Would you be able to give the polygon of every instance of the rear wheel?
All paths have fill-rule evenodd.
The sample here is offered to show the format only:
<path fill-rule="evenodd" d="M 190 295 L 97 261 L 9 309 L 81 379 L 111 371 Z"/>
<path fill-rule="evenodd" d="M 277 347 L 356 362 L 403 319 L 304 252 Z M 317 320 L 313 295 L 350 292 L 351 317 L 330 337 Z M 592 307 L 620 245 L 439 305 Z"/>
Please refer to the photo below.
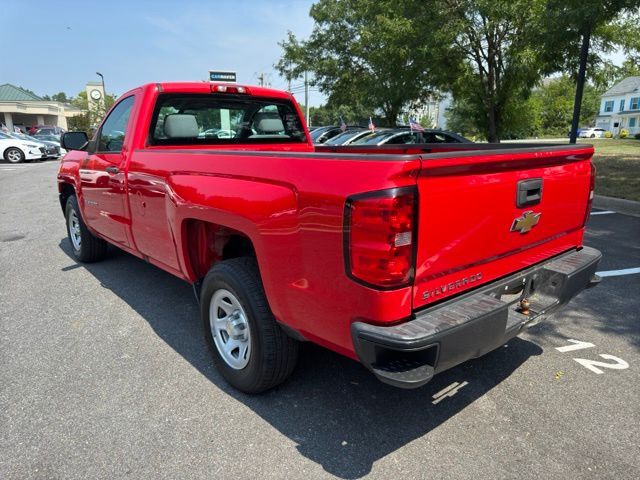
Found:
<path fill-rule="evenodd" d="M 215 365 L 226 381 L 234 387 L 246 393 L 258 393 L 269 389 L 285 381 L 294 369 L 298 354 L 298 342 L 287 335 L 277 323 L 269 307 L 261 282 L 256 260 L 250 257 L 241 257 L 217 263 L 207 274 L 202 284 L 201 313 L 205 338 L 213 356 Z"/>
<path fill-rule="evenodd" d="M 68 237 L 71 244 L 73 253 L 77 260 L 84 262 L 95 262 L 101 260 L 106 256 L 107 248 L 107 242 L 97 237 L 90 232 L 86 226 L 81 216 L 76 196 L 71 194 L 66 203 L 65 213 Z"/>
<path fill-rule="evenodd" d="M 597 136 L 595 134 L 591 134 L 590 137 L 590 138 L 594 138 Z"/>
<path fill-rule="evenodd" d="M 25 159 L 25 155 L 23 151 L 18 148 L 14 147 L 10 147 L 5 151 L 4 156 L 5 160 L 11 163 L 22 163 Z"/>

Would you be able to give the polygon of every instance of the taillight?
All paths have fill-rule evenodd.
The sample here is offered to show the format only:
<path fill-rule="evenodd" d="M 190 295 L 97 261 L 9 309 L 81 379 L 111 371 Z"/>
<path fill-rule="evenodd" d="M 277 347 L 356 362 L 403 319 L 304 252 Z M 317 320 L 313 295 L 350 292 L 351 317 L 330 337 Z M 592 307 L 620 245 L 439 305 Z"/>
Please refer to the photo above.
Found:
<path fill-rule="evenodd" d="M 387 289 L 398 288 L 409 285 L 413 279 L 415 262 L 417 195 L 416 187 L 403 187 L 348 197 L 345 207 L 345 250 L 344 254 L 347 273 L 350 277 L 368 286 L 379 289 Z"/>
<path fill-rule="evenodd" d="M 240 94 L 251 94 L 248 88 L 241 86 L 234 86 L 226 85 L 216 84 L 211 86 L 211 92 L 221 93 Z"/>
<path fill-rule="evenodd" d="M 590 184 L 588 197 L 584 220 L 583 225 L 586 225 L 590 215 L 592 207 L 595 191 L 596 168 L 592 162 L 590 165 L 591 168 L 590 173 Z"/>

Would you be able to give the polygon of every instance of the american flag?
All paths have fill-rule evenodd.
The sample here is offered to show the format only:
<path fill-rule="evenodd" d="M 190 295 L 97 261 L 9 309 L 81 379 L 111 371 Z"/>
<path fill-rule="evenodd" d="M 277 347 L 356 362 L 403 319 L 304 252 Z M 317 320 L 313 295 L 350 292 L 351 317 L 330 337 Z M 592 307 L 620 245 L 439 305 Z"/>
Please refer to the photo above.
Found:
<path fill-rule="evenodd" d="M 344 132 L 347 130 L 347 125 L 344 121 L 342 117 L 340 117 L 340 129 L 343 133 Z"/>
<path fill-rule="evenodd" d="M 375 126 L 373 122 L 371 117 L 370 116 L 368 127 L 369 130 L 375 131 Z"/>
<path fill-rule="evenodd" d="M 409 124 L 410 128 L 412 131 L 423 132 L 425 131 L 425 128 L 420 125 L 416 120 L 415 118 L 410 118 L 409 120 Z"/>

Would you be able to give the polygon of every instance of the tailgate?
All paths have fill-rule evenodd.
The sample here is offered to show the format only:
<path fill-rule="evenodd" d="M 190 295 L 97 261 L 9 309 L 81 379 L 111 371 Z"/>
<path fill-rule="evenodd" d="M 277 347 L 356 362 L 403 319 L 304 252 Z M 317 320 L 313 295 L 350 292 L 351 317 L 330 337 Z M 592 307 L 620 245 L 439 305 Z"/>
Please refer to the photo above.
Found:
<path fill-rule="evenodd" d="M 417 258 L 413 300 L 414 309 L 433 303 L 525 268 L 581 244 L 586 211 L 590 193 L 592 148 L 573 145 L 481 152 L 433 154 L 424 156 L 418 182 L 419 197 Z"/>

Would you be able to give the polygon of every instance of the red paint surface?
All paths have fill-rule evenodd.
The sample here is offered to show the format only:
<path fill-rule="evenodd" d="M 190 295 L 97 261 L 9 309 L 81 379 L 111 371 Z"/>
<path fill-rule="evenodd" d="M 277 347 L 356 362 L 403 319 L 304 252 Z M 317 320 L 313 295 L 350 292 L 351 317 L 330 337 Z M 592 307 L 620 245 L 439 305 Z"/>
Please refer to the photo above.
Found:
<path fill-rule="evenodd" d="M 555 151 L 527 147 L 504 153 L 471 144 L 394 148 L 317 148 L 310 143 L 283 145 L 155 147 L 146 146 L 148 127 L 159 88 L 164 92 L 209 93 L 210 83 L 149 84 L 130 92 L 137 96 L 122 155 L 101 162 L 85 152 L 71 151 L 62 160 L 58 177 L 59 183 L 70 183 L 77 191 L 84 218 L 94 232 L 128 251 L 192 283 L 207 265 L 193 265 L 216 260 L 216 254 L 191 251 L 193 237 L 213 235 L 219 226 L 244 234 L 253 243 L 268 300 L 276 317 L 311 340 L 354 358 L 349 325 L 357 320 L 382 324 L 403 321 L 417 308 L 529 266 L 558 253 L 581 245 L 589 185 L 591 146 Z M 346 198 L 356 194 L 418 184 L 417 257 L 413 286 L 382 292 L 357 283 L 345 274 L 343 218 Z M 529 178 L 544 178 L 541 205 L 523 209 L 515 208 L 516 182 Z M 509 231 L 514 219 L 527 210 L 542 214 L 539 224 L 526 234 Z M 452 290 L 424 300 L 423 292 L 438 289 L 481 271 L 482 281 Z M 266 97 L 291 98 L 288 93 L 251 86 L 251 94 Z M 189 226 L 196 219 L 215 225 L 207 232 Z M 104 172 L 108 164 L 118 164 L 119 172 L 115 177 Z M 461 152 L 445 159 L 436 152 Z M 99 204 L 87 208 L 86 197 Z M 469 156 L 466 151 L 483 148 Z M 101 190 L 85 190 L 87 185 Z"/>

